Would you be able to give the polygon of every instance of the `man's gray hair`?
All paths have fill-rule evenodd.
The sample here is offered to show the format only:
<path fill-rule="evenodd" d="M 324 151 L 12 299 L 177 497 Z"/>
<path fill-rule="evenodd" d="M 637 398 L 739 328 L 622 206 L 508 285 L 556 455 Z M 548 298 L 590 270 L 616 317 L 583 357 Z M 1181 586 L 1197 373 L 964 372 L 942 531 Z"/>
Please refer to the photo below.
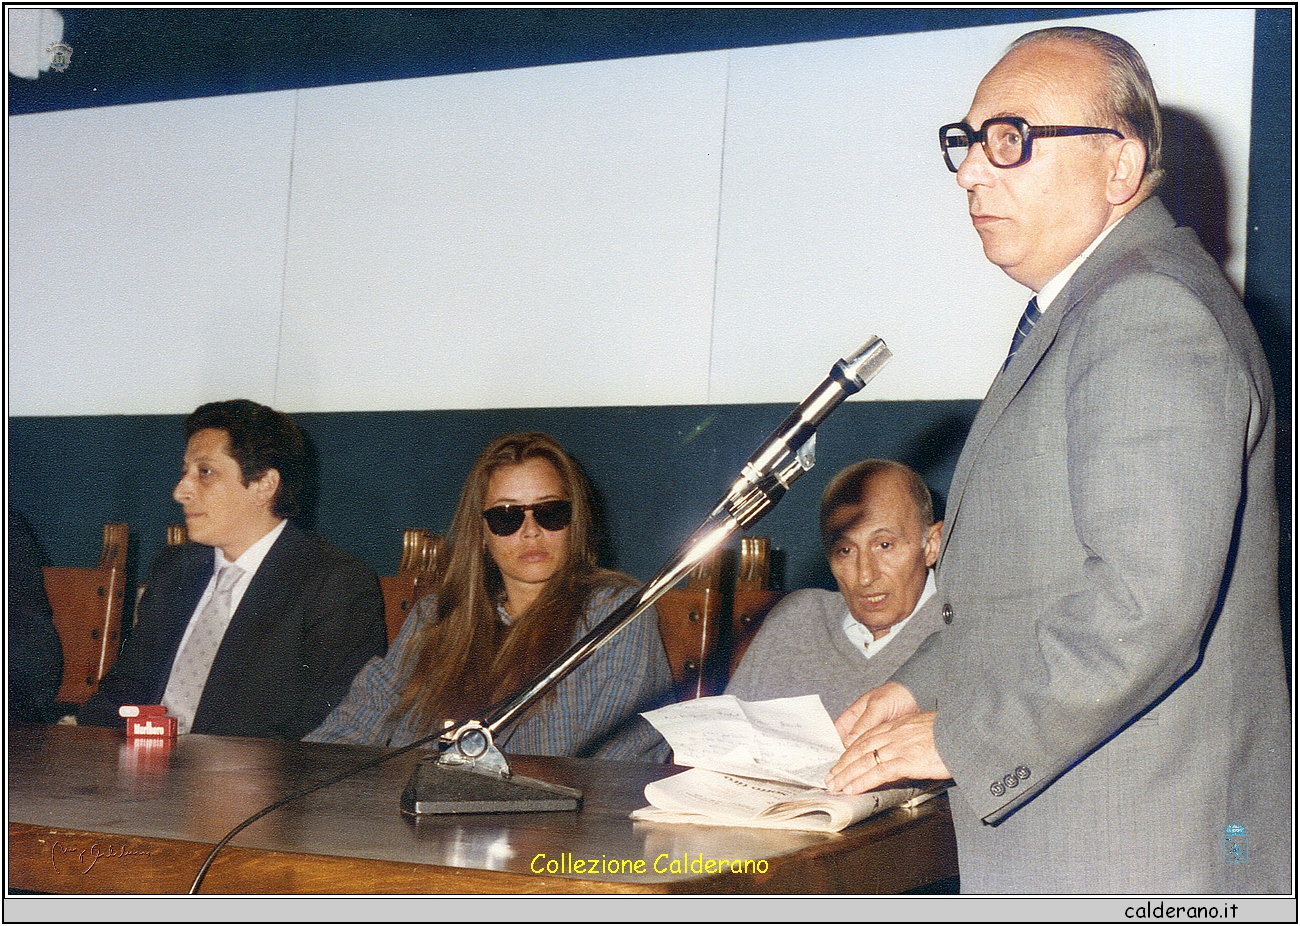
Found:
<path fill-rule="evenodd" d="M 1148 194 L 1163 180 L 1164 172 L 1161 164 L 1162 148 L 1162 125 L 1159 104 L 1154 86 L 1144 61 L 1135 48 L 1122 38 L 1106 32 L 1085 27 L 1064 26 L 1047 28 L 1027 33 L 1011 44 L 1009 51 L 1031 44 L 1056 41 L 1086 45 L 1096 50 L 1106 62 L 1109 73 L 1108 91 L 1098 103 L 1103 109 L 1097 113 L 1098 120 L 1113 120 L 1126 137 L 1136 138 L 1145 145 L 1147 157 L 1142 184 L 1143 191 Z"/>

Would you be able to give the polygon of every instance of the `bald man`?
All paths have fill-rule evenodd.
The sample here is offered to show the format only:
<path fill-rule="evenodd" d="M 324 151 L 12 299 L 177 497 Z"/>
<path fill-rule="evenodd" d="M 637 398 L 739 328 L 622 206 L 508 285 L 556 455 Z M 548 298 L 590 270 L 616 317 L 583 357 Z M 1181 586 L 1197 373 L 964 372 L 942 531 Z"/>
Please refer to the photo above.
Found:
<path fill-rule="evenodd" d="M 988 259 L 1035 294 L 972 427 L 954 474 L 937 574 L 944 624 L 886 684 L 867 693 L 836 722 L 848 749 L 827 780 L 832 789 L 857 792 L 902 779 L 955 779 L 952 801 L 963 892 L 1287 893 L 1291 891 L 1291 726 L 1278 607 L 1278 510 L 1274 478 L 1275 414 L 1271 380 L 1259 341 L 1240 300 L 1190 230 L 1178 228 L 1152 192 L 1160 177 L 1161 116 L 1142 57 L 1122 39 L 1096 30 L 1066 27 L 1036 31 L 1019 39 L 980 84 L 964 121 L 940 129 L 942 154 L 968 198 L 970 218 Z"/>
<path fill-rule="evenodd" d="M 820 519 L 821 539 L 839 592 L 805 588 L 785 596 L 768 614 L 726 689 L 744 701 L 817 694 L 833 717 L 840 714 L 866 689 L 884 682 L 941 623 L 931 570 L 938 556 L 943 523 L 934 521 L 932 496 L 923 479 L 906 465 L 875 458 L 854 464 L 835 475 L 822 496 Z"/>

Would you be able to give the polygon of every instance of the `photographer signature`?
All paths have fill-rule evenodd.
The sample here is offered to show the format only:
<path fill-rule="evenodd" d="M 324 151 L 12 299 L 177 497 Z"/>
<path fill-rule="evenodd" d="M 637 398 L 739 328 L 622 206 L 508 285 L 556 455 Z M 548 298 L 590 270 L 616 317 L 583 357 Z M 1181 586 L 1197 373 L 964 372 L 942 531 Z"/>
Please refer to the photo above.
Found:
<path fill-rule="evenodd" d="M 155 855 L 156 851 L 133 849 L 128 849 L 124 844 L 120 845 L 102 844 L 97 842 L 85 847 L 78 847 L 62 843 L 56 840 L 51 845 L 51 862 L 56 869 L 60 859 L 75 858 L 78 866 L 85 866 L 81 873 L 89 873 L 101 859 L 123 859 L 130 856 L 142 856 Z"/>

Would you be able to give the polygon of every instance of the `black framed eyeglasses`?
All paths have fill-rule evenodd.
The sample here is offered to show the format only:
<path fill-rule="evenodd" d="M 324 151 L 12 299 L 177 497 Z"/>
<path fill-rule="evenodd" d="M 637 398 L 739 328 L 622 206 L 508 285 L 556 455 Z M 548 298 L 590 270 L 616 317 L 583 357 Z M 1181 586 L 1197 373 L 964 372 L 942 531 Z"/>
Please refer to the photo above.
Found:
<path fill-rule="evenodd" d="M 1032 141 L 1037 138 L 1109 134 L 1121 139 L 1125 138 L 1119 131 L 1107 128 L 1079 126 L 1031 126 L 1024 119 L 1012 116 L 991 118 L 985 121 L 978 131 L 963 122 L 947 124 L 939 128 L 939 138 L 946 165 L 951 172 L 956 173 L 965 154 L 963 150 L 955 164 L 950 151 L 954 149 L 967 149 L 974 143 L 981 143 L 987 158 L 993 166 L 1004 169 L 1014 168 L 1028 162 L 1032 155 Z"/>
<path fill-rule="evenodd" d="M 500 505 L 484 510 L 482 514 L 489 530 L 495 535 L 503 537 L 511 536 L 520 530 L 525 520 L 527 512 L 531 511 L 538 526 L 547 531 L 554 532 L 568 527 L 571 522 L 572 512 L 572 503 L 568 500 L 553 500 L 527 505 Z"/>

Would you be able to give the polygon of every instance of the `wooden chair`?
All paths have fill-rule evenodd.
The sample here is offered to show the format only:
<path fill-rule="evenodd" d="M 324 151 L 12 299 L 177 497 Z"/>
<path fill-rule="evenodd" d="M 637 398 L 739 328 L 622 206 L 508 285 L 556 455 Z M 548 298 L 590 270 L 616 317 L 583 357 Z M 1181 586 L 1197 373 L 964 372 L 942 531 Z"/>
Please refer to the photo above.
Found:
<path fill-rule="evenodd" d="M 771 589 L 770 538 L 766 536 L 742 537 L 732 605 L 729 673 L 734 673 L 767 613 L 783 595 L 782 591 Z"/>
<path fill-rule="evenodd" d="M 389 644 L 395 640 L 415 602 L 433 589 L 445 562 L 445 538 L 422 528 L 409 528 L 404 531 L 402 557 L 396 576 L 379 576 L 385 603 L 385 616 Z"/>
<path fill-rule="evenodd" d="M 61 686 L 56 699 L 57 703 L 81 705 L 96 691 L 99 682 L 116 661 L 120 644 L 125 578 L 125 567 L 129 531 L 126 523 L 109 523 L 104 526 L 103 546 L 98 566 L 93 568 L 52 566 L 44 568 L 44 581 L 56 628 L 62 645 L 64 668 Z"/>
<path fill-rule="evenodd" d="M 718 679 L 717 660 L 723 604 L 721 573 L 722 550 L 717 550 L 699 564 L 688 574 L 686 587 L 667 590 L 655 603 L 659 618 L 660 633 L 680 698 L 695 698 L 720 692 L 726 679 Z"/>

